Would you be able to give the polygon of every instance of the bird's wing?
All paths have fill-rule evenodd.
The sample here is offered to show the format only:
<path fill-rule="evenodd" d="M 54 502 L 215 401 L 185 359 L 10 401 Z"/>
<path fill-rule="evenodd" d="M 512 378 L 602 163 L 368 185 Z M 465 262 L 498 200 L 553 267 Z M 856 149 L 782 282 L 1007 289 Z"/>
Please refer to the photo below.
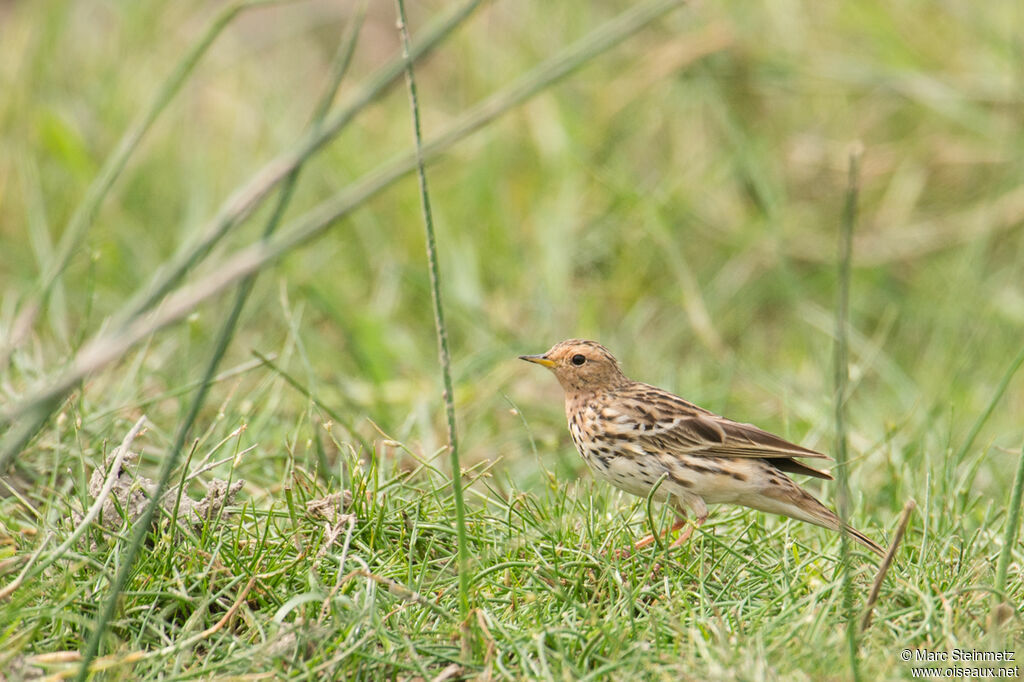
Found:
<path fill-rule="evenodd" d="M 750 424 L 736 422 L 717 415 L 664 391 L 645 386 L 643 391 L 635 396 L 619 396 L 604 407 L 602 415 L 605 428 L 620 439 L 630 438 L 638 448 L 648 452 L 668 452 L 688 455 L 762 458 L 771 460 L 773 464 L 782 470 L 825 478 L 832 478 L 829 474 L 804 465 L 791 458 L 810 458 L 832 460 L 827 455 L 793 443 Z"/>

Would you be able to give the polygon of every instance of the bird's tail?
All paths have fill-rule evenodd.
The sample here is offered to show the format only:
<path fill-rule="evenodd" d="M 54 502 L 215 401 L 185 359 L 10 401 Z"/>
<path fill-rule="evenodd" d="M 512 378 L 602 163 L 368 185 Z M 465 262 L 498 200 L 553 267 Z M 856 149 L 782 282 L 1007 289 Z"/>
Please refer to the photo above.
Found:
<path fill-rule="evenodd" d="M 885 549 L 869 538 L 861 532 L 846 523 L 843 527 L 843 531 L 855 540 L 872 551 L 880 557 L 884 557 L 886 553 Z"/>
<path fill-rule="evenodd" d="M 775 512 L 839 532 L 843 532 L 856 541 L 880 557 L 885 557 L 885 549 L 861 532 L 847 524 L 843 524 L 834 512 L 793 482 L 793 486 L 778 496 L 772 495 L 772 508 L 766 508 L 762 510 Z"/>

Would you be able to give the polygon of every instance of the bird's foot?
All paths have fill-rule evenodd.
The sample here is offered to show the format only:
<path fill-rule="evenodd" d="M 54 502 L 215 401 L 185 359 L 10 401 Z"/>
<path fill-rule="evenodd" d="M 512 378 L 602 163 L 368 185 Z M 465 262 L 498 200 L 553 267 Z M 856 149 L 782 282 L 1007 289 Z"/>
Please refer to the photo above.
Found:
<path fill-rule="evenodd" d="M 675 541 L 669 546 L 670 550 L 676 548 L 686 543 L 690 538 L 694 529 L 695 528 L 701 526 L 705 521 L 707 517 L 698 517 L 692 525 L 688 525 L 679 535 Z"/>
<path fill-rule="evenodd" d="M 614 554 L 616 558 L 626 558 L 632 555 L 633 552 L 644 548 L 655 542 L 656 538 L 654 534 L 648 534 L 633 545 L 632 549 L 622 548 L 615 550 Z M 676 531 L 683 527 L 688 521 L 684 518 L 680 518 L 672 527 L 661 534 L 663 536 Z M 681 543 L 678 539 L 670 546 L 674 547 Z M 692 527 L 683 532 L 688 538 L 688 532 L 692 531 Z M 681 540 L 685 543 L 685 537 Z"/>

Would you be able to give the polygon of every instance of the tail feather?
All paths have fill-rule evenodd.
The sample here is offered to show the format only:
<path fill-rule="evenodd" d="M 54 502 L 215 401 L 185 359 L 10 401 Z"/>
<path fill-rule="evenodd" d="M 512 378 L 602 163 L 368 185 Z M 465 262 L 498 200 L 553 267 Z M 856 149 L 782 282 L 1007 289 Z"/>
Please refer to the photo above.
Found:
<path fill-rule="evenodd" d="M 884 557 L 886 553 L 885 549 L 876 543 L 861 532 L 852 527 L 847 524 L 843 527 L 843 531 L 849 535 L 852 538 L 879 556 Z"/>
<path fill-rule="evenodd" d="M 842 523 L 835 513 L 794 482 L 787 478 L 793 487 L 779 486 L 763 497 L 763 504 L 749 505 L 762 510 L 781 514 L 839 532 L 843 532 L 856 541 L 880 557 L 885 557 L 885 549 L 861 532 L 851 526 Z"/>

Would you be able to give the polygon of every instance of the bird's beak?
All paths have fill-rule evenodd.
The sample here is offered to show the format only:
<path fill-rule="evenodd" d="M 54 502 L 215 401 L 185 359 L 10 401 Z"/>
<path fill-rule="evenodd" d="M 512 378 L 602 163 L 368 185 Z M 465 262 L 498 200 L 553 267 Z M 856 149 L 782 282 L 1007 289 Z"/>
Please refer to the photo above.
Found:
<path fill-rule="evenodd" d="M 556 364 L 554 361 L 546 357 L 546 355 L 541 354 L 539 355 L 523 355 L 519 356 L 519 359 L 529 362 L 541 365 L 548 368 L 553 368 Z"/>

